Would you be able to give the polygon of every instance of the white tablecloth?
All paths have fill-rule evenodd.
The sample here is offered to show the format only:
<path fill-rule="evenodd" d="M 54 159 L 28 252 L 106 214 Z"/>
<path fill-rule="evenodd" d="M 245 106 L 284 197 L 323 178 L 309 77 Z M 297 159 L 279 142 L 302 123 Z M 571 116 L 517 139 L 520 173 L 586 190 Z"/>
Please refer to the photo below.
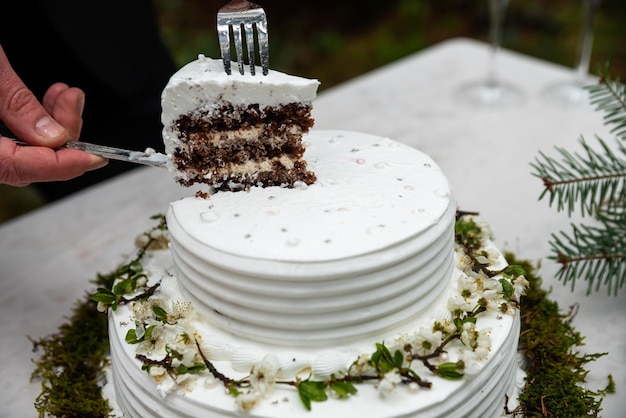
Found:
<path fill-rule="evenodd" d="M 523 105 L 507 108 L 483 108 L 461 104 L 455 99 L 454 92 L 459 85 L 486 75 L 488 50 L 485 44 L 465 39 L 452 39 L 321 93 L 314 105 L 315 129 L 346 129 L 387 136 L 416 147 L 433 157 L 448 176 L 461 209 L 478 211 L 491 224 L 500 249 L 513 251 L 517 256 L 542 263 L 541 273 L 547 288 L 553 288 L 552 296 L 565 311 L 573 302 L 581 305 L 573 324 L 587 339 L 582 351 L 610 353 L 589 365 L 588 388 L 604 388 L 610 372 L 616 380 L 618 393 L 605 398 L 603 417 L 624 417 L 626 398 L 621 394 L 626 388 L 626 329 L 620 321 L 626 317 L 626 290 L 616 297 L 606 295 L 606 289 L 586 297 L 584 281 L 579 282 L 573 292 L 554 279 L 557 266 L 547 259 L 549 233 L 568 229 L 569 219 L 537 199 L 542 189 L 541 181 L 532 176 L 530 164 L 540 150 L 553 155 L 554 144 L 577 150 L 577 140 L 582 135 L 591 140 L 595 134 L 611 139 L 600 115 L 588 107 L 560 108 L 544 101 L 541 94 L 546 85 L 572 76 L 568 69 L 503 49 L 498 64 L 502 77 L 518 85 L 525 94 Z M 132 172 L 0 225 L 0 344 L 3 365 L 0 369 L 0 417 L 36 416 L 33 403 L 39 391 L 39 383 L 28 383 L 33 367 L 30 337 L 37 338 L 56 332 L 76 301 L 94 286 L 89 282 L 97 272 L 108 273 L 131 250 L 134 236 L 153 225 L 149 215 L 165 212 L 170 201 L 194 192 L 177 186 L 164 169 L 140 168 Z"/>

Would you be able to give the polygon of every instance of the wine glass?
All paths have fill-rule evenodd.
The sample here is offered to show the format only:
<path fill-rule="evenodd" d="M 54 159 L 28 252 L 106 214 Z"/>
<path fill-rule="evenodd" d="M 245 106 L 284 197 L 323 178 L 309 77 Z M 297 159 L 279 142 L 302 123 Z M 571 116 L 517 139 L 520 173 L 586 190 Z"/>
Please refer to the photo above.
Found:
<path fill-rule="evenodd" d="M 593 23 L 594 17 L 601 0 L 582 0 L 582 12 L 583 16 L 580 37 L 577 50 L 577 58 L 573 73 L 573 77 L 569 80 L 556 83 L 550 86 L 545 90 L 544 95 L 548 100 L 554 103 L 564 105 L 582 105 L 589 104 L 589 93 L 584 87 L 589 84 L 587 79 L 589 68 L 593 42 Z"/>
<path fill-rule="evenodd" d="M 522 99 L 522 95 L 518 88 L 500 80 L 497 69 L 497 58 L 500 47 L 502 30 L 505 13 L 508 6 L 509 0 L 488 0 L 490 20 L 489 37 L 490 41 L 489 60 L 489 68 L 486 78 L 461 86 L 457 93 L 459 99 L 469 104 L 476 105 L 492 106 L 511 105 L 520 103 Z"/>

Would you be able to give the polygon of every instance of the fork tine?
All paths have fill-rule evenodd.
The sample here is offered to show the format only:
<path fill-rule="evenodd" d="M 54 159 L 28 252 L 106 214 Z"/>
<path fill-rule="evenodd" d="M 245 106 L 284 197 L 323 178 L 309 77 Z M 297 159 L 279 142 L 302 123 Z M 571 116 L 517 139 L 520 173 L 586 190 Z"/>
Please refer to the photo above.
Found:
<path fill-rule="evenodd" d="M 260 21 L 256 24 L 257 32 L 257 36 L 259 44 L 259 52 L 261 63 L 263 75 L 267 75 L 269 71 L 269 45 L 267 25 L 267 20 Z"/>
<path fill-rule="evenodd" d="M 230 41 L 229 24 L 219 24 L 219 22 L 217 26 L 218 32 L 218 38 L 220 46 L 221 55 L 225 71 L 230 76 L 232 72 L 231 68 L 230 51 Z"/>
<path fill-rule="evenodd" d="M 241 25 L 237 24 L 231 26 L 232 29 L 235 48 L 237 59 L 238 67 L 240 74 L 244 74 L 243 46 L 242 42 Z"/>
<path fill-rule="evenodd" d="M 251 75 L 254 76 L 255 74 L 255 53 L 254 36 L 253 25 L 251 22 L 247 22 L 243 25 L 244 29 L 248 54 Z"/>

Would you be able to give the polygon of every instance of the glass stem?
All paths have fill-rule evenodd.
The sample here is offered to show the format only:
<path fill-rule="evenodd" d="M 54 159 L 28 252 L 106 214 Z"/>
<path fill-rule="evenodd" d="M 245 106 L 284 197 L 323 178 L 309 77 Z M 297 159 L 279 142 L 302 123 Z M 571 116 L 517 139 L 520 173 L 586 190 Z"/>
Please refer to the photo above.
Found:
<path fill-rule="evenodd" d="M 501 42 L 503 24 L 505 12 L 508 5 L 509 0 L 489 0 L 490 27 L 489 32 L 489 37 L 491 49 L 490 54 L 490 66 L 487 78 L 488 85 L 495 86 L 498 84 L 497 67 L 496 59 L 500 48 Z"/>
<path fill-rule="evenodd" d="M 581 85 L 585 84 L 585 79 L 588 75 L 593 42 L 593 24 L 595 13 L 600 2 L 600 0 L 582 0 L 582 9 L 583 17 L 579 43 L 577 53 L 578 54 L 575 66 L 575 72 L 576 82 Z"/>

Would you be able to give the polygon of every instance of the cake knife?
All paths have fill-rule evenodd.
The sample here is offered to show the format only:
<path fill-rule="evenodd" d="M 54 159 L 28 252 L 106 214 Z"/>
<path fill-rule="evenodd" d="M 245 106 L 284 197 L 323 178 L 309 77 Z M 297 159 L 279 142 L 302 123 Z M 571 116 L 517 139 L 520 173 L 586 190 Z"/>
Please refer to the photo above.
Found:
<path fill-rule="evenodd" d="M 67 149 L 73 149 L 87 152 L 96 155 L 111 159 L 147 165 L 159 167 L 165 167 L 167 163 L 168 159 L 167 155 L 156 152 L 148 148 L 146 151 L 132 151 L 113 147 L 98 145 L 81 141 L 68 141 L 62 146 L 55 148 L 56 150 Z M 23 146 L 29 146 L 31 145 L 19 140 L 13 139 L 16 144 Z"/>

